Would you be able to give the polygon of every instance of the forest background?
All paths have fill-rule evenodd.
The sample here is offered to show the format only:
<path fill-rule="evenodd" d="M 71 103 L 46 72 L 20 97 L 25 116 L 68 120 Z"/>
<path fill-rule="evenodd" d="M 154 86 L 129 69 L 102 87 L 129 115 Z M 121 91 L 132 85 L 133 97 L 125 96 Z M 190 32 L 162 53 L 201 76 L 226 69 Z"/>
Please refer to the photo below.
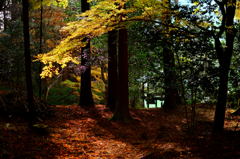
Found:
<path fill-rule="evenodd" d="M 0 63 L 1 90 L 26 90 L 27 102 L 27 109 L 34 114 L 36 110 L 33 105 L 35 98 L 46 101 L 50 105 L 63 105 L 78 104 L 84 107 L 91 107 L 95 104 L 105 104 L 114 112 L 113 119 L 127 121 L 131 118 L 129 112 L 129 107 L 136 108 L 143 108 L 153 104 L 157 105 L 160 100 L 163 109 L 170 110 L 180 105 L 203 103 L 216 105 L 214 123 L 214 130 L 218 132 L 223 130 L 226 107 L 238 108 L 240 104 L 239 57 L 239 1 L 234 0 L 228 1 L 209 0 L 191 1 L 186 3 L 174 1 L 140 0 L 133 1 L 129 0 L 92 0 L 86 1 L 68 0 L 35 0 L 27 1 L 5 0 L 0 3 L 1 18 L 0 49 L 1 63 Z"/>

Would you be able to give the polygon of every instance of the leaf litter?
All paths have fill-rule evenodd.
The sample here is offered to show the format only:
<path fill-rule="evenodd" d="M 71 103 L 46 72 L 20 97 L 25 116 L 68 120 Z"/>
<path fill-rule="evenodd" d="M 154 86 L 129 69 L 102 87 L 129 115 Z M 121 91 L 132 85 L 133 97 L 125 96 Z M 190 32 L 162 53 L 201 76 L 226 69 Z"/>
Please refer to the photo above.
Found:
<path fill-rule="evenodd" d="M 152 109 L 131 109 L 131 114 L 134 120 L 129 123 L 114 122 L 110 120 L 112 113 L 103 105 L 98 105 L 94 108 L 86 110 L 76 105 L 72 105 L 64 106 L 58 105 L 50 107 L 55 114 L 41 123 L 49 133 L 46 135 L 42 135 L 28 128 L 26 121 L 18 117 L 4 118 L 0 118 L 0 158 L 12 158 L 57 159 L 61 158 L 74 159 L 140 159 L 222 159 L 229 158 L 236 159 L 240 158 L 240 128 L 236 127 L 240 119 L 239 116 L 233 117 L 227 111 L 225 126 L 225 132 L 220 135 L 215 135 L 211 133 L 214 108 L 206 108 L 199 104 L 196 118 L 197 122 L 193 130 L 187 128 L 187 121 L 183 109 L 181 108 L 168 112 L 156 108 Z"/>

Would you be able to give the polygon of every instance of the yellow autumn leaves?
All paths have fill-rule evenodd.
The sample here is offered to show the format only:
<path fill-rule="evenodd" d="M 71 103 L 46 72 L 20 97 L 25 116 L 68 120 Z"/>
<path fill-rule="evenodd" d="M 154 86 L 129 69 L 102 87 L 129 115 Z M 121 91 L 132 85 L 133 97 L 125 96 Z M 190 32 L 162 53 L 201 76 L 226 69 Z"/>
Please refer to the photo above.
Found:
<path fill-rule="evenodd" d="M 40 61 L 45 64 L 45 66 L 41 75 L 43 78 L 48 76 L 51 77 L 59 72 L 58 66 L 62 68 L 66 67 L 69 62 L 79 64 L 79 53 L 81 52 L 81 48 L 85 46 L 84 38 L 92 39 L 106 33 L 111 30 L 121 28 L 127 22 L 135 20 L 154 19 L 158 17 L 163 19 L 161 12 L 163 12 L 167 9 L 166 4 L 166 0 L 162 1 L 154 0 L 139 0 L 135 1 L 132 5 L 126 9 L 124 7 L 129 0 L 98 0 L 100 1 L 94 1 L 98 3 L 90 8 L 92 9 L 77 16 L 79 20 L 77 21 L 71 22 L 61 29 L 61 32 L 67 35 L 65 39 L 61 41 L 59 45 L 49 52 L 44 54 L 37 55 L 36 58 Z M 136 14 L 136 16 L 126 16 L 126 15 Z M 140 15 L 135 13 L 140 11 Z M 88 1 L 93 2 L 93 0 Z M 56 63 L 57 65 L 53 65 Z"/>
<path fill-rule="evenodd" d="M 102 35 L 114 29 L 118 29 L 132 21 L 145 20 L 162 20 L 164 23 L 164 19 L 175 14 L 178 14 L 178 11 L 174 11 L 170 9 L 170 5 L 168 0 L 136 0 L 132 1 L 128 0 L 88 0 L 88 2 L 94 2 L 95 5 L 92 6 L 91 9 L 77 16 L 79 20 L 69 23 L 59 31 L 64 34 L 66 38 L 61 41 L 54 49 L 47 53 L 36 56 L 37 60 L 38 60 L 45 64 L 45 66 L 41 75 L 43 77 L 51 77 L 55 74 L 58 74 L 60 68 L 66 67 L 69 62 L 79 64 L 79 57 L 81 50 L 85 45 L 84 39 L 86 38 L 91 39 Z M 185 19 L 180 19 L 176 18 L 174 23 L 180 27 L 186 25 L 188 25 L 188 21 Z M 201 14 L 202 11 L 198 8 L 199 3 L 194 2 L 192 5 L 196 7 L 194 14 Z M 206 22 L 200 22 L 199 26 L 206 28 L 209 27 L 210 24 Z M 238 8 L 236 15 L 236 19 L 239 19 L 239 10 Z M 45 3 L 52 3 L 53 0 L 44 0 Z M 68 0 L 59 0 L 64 4 Z M 177 28 L 169 28 L 168 31 L 170 31 Z M 237 6 L 239 9 L 239 3 L 238 1 Z M 30 0 L 33 1 L 40 1 L 38 0 Z M 127 8 L 123 7 L 127 5 Z"/>
<path fill-rule="evenodd" d="M 78 16 L 80 20 L 74 22 L 68 23 L 66 27 L 62 28 L 61 32 L 63 32 L 68 35 L 65 39 L 61 41 L 59 45 L 57 46 L 51 51 L 47 53 L 37 55 L 36 58 L 46 65 L 45 66 L 41 75 L 43 77 L 51 77 L 55 74 L 59 74 L 59 68 L 56 68 L 60 65 L 61 69 L 62 68 L 66 67 L 69 62 L 77 64 L 79 63 L 79 57 L 81 50 L 86 44 L 83 39 L 87 37 L 89 39 L 99 36 L 119 26 L 120 21 L 125 21 L 120 16 L 129 13 L 129 10 L 123 8 L 125 2 L 121 0 L 111 1 L 113 0 L 104 0 L 106 1 L 101 1 L 96 5 L 91 8 L 91 10 L 85 12 L 79 15 Z M 58 65 L 53 65 L 56 63 Z"/>

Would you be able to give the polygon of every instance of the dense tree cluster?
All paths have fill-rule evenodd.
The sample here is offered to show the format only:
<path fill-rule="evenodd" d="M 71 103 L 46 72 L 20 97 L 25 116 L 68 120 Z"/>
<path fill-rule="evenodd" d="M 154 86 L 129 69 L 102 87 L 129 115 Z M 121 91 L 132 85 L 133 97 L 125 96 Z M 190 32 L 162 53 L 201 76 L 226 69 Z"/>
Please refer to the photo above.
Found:
<path fill-rule="evenodd" d="M 11 88 L 24 88 L 23 79 L 26 79 L 26 88 L 30 118 L 34 115 L 31 110 L 34 104 L 33 100 L 34 96 L 47 100 L 52 92 L 53 88 L 61 90 L 61 86 L 67 86 L 70 90 L 69 94 L 64 91 L 63 96 L 71 96 L 76 103 L 85 108 L 93 107 L 95 103 L 106 104 L 113 113 L 113 120 L 127 121 L 131 120 L 129 107 L 143 107 L 145 102 L 150 103 L 158 99 L 164 101 L 163 109 L 170 110 L 182 105 L 196 103 L 212 103 L 216 105 L 214 128 L 215 132 L 222 132 L 224 125 L 226 106 L 240 107 L 239 72 L 240 68 L 239 63 L 239 2 L 235 0 L 198 0 L 184 4 L 182 1 L 156 0 L 66 0 L 22 0 L 22 4 L 17 0 L 5 0 L 0 2 L 0 42 L 1 57 L 0 68 L 0 83 Z"/>

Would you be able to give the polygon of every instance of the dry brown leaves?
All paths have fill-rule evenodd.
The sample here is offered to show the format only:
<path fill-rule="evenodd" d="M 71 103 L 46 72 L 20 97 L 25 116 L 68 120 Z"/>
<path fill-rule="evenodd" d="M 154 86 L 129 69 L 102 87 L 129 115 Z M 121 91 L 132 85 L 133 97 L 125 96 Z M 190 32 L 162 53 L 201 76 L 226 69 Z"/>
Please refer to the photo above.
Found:
<path fill-rule="evenodd" d="M 199 106 L 196 126 L 192 132 L 186 128 L 186 121 L 184 112 L 182 108 L 169 112 L 165 112 L 160 109 L 153 109 L 131 110 L 131 114 L 134 119 L 131 123 L 122 123 L 110 121 L 112 114 L 104 105 L 98 105 L 93 109 L 86 110 L 74 105 L 69 106 L 51 106 L 54 112 L 54 116 L 43 122 L 48 126 L 49 135 L 40 135 L 27 127 L 27 123 L 23 120 L 18 118 L 2 119 L 0 123 L 0 149 L 2 149 L 0 158 L 36 158 L 50 159 L 54 158 L 83 159 L 116 159 L 137 159 L 144 158 L 179 159 L 185 159 L 230 158 L 240 158 L 240 154 L 238 150 L 240 141 L 239 128 L 236 127 L 237 122 L 240 118 L 236 117 L 227 117 L 226 124 L 226 133 L 220 136 L 215 136 L 211 134 L 211 126 L 213 109 L 206 109 L 202 106 Z"/>

